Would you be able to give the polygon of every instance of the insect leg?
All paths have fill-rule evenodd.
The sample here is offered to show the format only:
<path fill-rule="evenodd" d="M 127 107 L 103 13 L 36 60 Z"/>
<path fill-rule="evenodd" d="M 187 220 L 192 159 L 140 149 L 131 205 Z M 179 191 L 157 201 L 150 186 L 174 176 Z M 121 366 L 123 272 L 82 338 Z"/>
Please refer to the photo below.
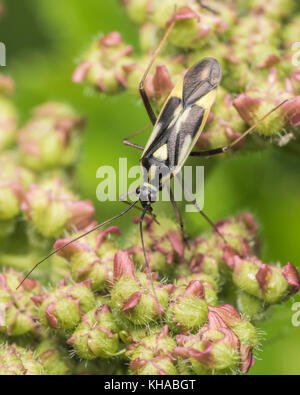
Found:
<path fill-rule="evenodd" d="M 143 253 L 145 261 L 146 272 L 151 285 L 151 289 L 153 293 L 153 296 L 157 306 L 157 309 L 160 313 L 162 307 L 159 302 L 156 293 L 153 282 L 152 274 L 151 273 L 151 269 L 147 256 L 144 243 L 143 230 L 143 220 L 145 216 L 148 209 L 147 205 L 143 210 L 139 223 L 140 227 L 140 235 Z M 160 315 L 160 321 L 161 319 L 161 313 Z"/>
<path fill-rule="evenodd" d="M 173 27 L 175 23 L 175 17 L 172 23 L 171 23 L 166 32 L 159 45 L 153 54 L 150 61 L 148 66 L 140 82 L 139 87 L 139 91 L 143 101 L 145 107 L 149 117 L 153 125 L 155 124 L 157 119 L 146 92 L 144 86 L 145 79 L 146 79 L 151 68 L 154 62 L 165 42 Z"/>
<path fill-rule="evenodd" d="M 174 210 L 176 216 L 180 225 L 180 226 L 182 237 L 186 245 L 189 247 L 189 245 L 188 241 L 185 236 L 184 231 L 184 229 L 183 220 L 179 209 L 174 198 L 174 195 L 170 185 L 168 185 L 168 189 L 170 197 L 170 200 Z"/>
<path fill-rule="evenodd" d="M 127 137 L 123 139 L 122 143 L 127 146 L 141 150 L 144 150 L 144 147 L 141 146 L 136 144 L 129 141 L 130 140 L 141 133 L 146 130 L 153 125 L 151 124 L 149 124 L 144 127 L 140 129 L 134 133 Z"/>
<path fill-rule="evenodd" d="M 196 1 L 200 6 L 201 7 L 217 15 L 219 15 L 219 12 L 209 6 L 202 2 L 204 1 L 201 0 L 196 0 Z"/>
<path fill-rule="evenodd" d="M 272 109 L 260 119 L 253 125 L 249 128 L 240 136 L 235 140 L 226 146 L 220 147 L 214 149 L 203 151 L 197 151 L 191 152 L 190 156 L 210 156 L 226 152 L 233 148 L 234 146 L 242 140 L 249 134 L 262 122 L 272 113 L 275 111 L 285 103 L 289 100 L 284 100 L 278 105 Z"/>
<path fill-rule="evenodd" d="M 222 239 L 226 244 L 226 241 L 223 235 L 221 234 L 216 226 L 212 220 L 201 210 L 192 194 L 188 188 L 185 185 L 180 173 L 177 173 L 176 177 L 178 178 L 185 193 L 188 197 L 196 209 L 210 225 L 214 230 Z"/>

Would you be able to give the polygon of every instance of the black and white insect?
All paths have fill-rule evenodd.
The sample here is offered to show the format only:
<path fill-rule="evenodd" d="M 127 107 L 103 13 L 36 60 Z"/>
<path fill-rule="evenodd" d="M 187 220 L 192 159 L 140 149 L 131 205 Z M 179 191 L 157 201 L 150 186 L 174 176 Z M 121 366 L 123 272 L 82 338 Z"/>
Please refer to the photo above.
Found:
<path fill-rule="evenodd" d="M 183 236 L 183 222 L 168 181 L 175 176 L 179 177 L 183 188 L 185 187 L 179 172 L 189 156 L 209 156 L 219 154 L 228 151 L 247 135 L 253 131 L 261 122 L 282 105 L 285 101 L 276 106 L 234 141 L 229 145 L 205 151 L 192 151 L 203 130 L 212 106 L 216 97 L 216 93 L 222 77 L 222 71 L 219 62 L 213 58 L 204 58 L 190 68 L 170 93 L 157 119 L 144 88 L 144 82 L 157 56 L 165 42 L 174 25 L 174 21 L 167 30 L 160 44 L 154 53 L 139 85 L 140 94 L 153 127 L 153 130 L 147 142 L 145 148 L 130 141 L 139 131 L 123 140 L 123 144 L 143 151 L 140 161 L 143 171 L 143 183 L 136 191 L 136 199 L 131 203 L 127 202 L 128 206 L 125 210 L 77 237 L 52 252 L 32 268 L 19 285 L 18 288 L 38 265 L 70 244 L 119 218 L 128 212 L 139 202 L 141 202 L 140 233 L 146 268 L 149 275 L 151 271 L 144 245 L 143 234 L 143 221 L 146 214 L 150 215 L 155 219 L 152 213 L 152 205 L 156 200 L 157 194 L 163 187 L 168 186 L 172 205 L 178 218 Z M 208 222 L 218 232 L 214 224 L 198 206 L 196 200 L 191 199 L 196 209 Z"/>

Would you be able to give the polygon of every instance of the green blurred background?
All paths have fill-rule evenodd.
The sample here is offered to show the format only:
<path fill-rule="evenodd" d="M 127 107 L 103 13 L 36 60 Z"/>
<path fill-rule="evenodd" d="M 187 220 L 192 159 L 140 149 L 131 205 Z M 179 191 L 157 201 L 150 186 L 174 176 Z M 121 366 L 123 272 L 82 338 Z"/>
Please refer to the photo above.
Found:
<path fill-rule="evenodd" d="M 5 43 L 7 50 L 7 67 L 0 70 L 14 77 L 17 86 L 15 98 L 21 117 L 21 125 L 28 117 L 32 107 L 49 100 L 67 101 L 88 118 L 82 149 L 81 160 L 77 167 L 78 189 L 82 198 L 90 198 L 95 202 L 98 221 L 103 220 L 119 212 L 124 206 L 116 202 L 98 203 L 95 194 L 97 185 L 96 170 L 101 165 L 113 165 L 117 170 L 119 157 L 128 157 L 128 166 L 138 164 L 139 152 L 121 145 L 121 139 L 149 122 L 140 101 L 127 92 L 111 97 L 85 91 L 82 86 L 73 84 L 70 78 L 78 57 L 95 35 L 116 30 L 121 32 L 125 42 L 132 44 L 138 53 L 137 28 L 127 17 L 118 0 L 25 0 L 6 0 L 6 17 L 0 22 L 0 41 Z M 214 221 L 245 210 L 252 212 L 260 224 L 262 247 L 261 258 L 267 262 L 291 262 L 300 270 L 300 158 L 270 148 L 258 153 L 238 153 L 221 161 L 205 179 L 205 210 Z M 299 295 L 284 305 L 276 307 L 267 321 L 260 323 L 260 329 L 265 332 L 265 340 L 250 374 L 300 374 L 300 327 L 293 327 L 291 321 L 293 313 L 290 306 L 300 299 Z M 185 224 L 190 235 L 206 229 L 206 225 L 197 214 L 185 214 Z M 119 221 L 122 230 L 127 229 L 130 216 Z M 161 204 L 157 211 L 169 211 L 167 204 Z M 140 141 L 147 139 L 145 134 Z"/>

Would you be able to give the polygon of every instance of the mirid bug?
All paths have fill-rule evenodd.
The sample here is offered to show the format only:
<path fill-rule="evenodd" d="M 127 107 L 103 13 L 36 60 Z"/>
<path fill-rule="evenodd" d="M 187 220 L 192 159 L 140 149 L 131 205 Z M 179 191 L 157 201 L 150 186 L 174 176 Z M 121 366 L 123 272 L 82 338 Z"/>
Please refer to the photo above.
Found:
<path fill-rule="evenodd" d="M 167 30 L 160 44 L 154 53 L 139 85 L 140 94 L 151 122 L 154 127 L 145 147 L 136 144 L 129 141 L 132 137 L 136 136 L 139 132 L 132 135 L 123 140 L 123 144 L 143 151 L 140 161 L 143 171 L 143 183 L 136 191 L 136 198 L 132 203 L 126 202 L 129 206 L 125 210 L 77 237 L 52 252 L 46 257 L 35 265 L 26 275 L 18 287 L 22 284 L 38 265 L 67 246 L 119 218 L 128 212 L 140 201 L 141 205 L 140 230 L 141 240 L 147 273 L 151 273 L 144 244 L 142 223 L 147 212 L 154 217 L 152 213 L 152 205 L 156 200 L 157 193 L 164 187 L 168 186 L 172 205 L 180 224 L 183 236 L 183 222 L 168 181 L 175 176 L 179 177 L 183 188 L 185 187 L 179 174 L 180 170 L 189 156 L 210 156 L 228 151 L 260 124 L 266 118 L 280 107 L 285 101 L 276 106 L 247 130 L 238 138 L 229 145 L 205 151 L 192 151 L 205 125 L 212 106 L 216 97 L 216 92 L 222 77 L 222 70 L 217 60 L 213 58 L 206 58 L 201 60 L 188 70 L 183 78 L 179 81 L 170 94 L 157 119 L 144 88 L 144 82 L 157 56 L 165 42 L 175 23 L 175 18 Z M 214 224 L 198 206 L 195 198 L 192 202 L 198 211 L 218 233 Z M 150 275 L 151 285 L 152 280 Z"/>

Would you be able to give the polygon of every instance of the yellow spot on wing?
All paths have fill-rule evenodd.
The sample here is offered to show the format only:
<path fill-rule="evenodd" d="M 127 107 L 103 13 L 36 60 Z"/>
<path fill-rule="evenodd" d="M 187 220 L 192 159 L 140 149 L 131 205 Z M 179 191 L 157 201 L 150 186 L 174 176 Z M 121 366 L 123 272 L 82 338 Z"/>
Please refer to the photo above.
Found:
<path fill-rule="evenodd" d="M 209 92 L 198 100 L 195 104 L 205 109 L 210 110 L 215 100 L 216 96 L 216 89 L 213 89 L 213 90 Z"/>
<path fill-rule="evenodd" d="M 155 176 L 158 168 L 154 165 L 151 165 L 150 169 L 148 171 L 148 180 L 151 182 L 154 178 L 155 180 Z"/>
<path fill-rule="evenodd" d="M 166 160 L 168 157 L 168 151 L 167 146 L 168 145 L 164 144 L 153 153 L 153 157 L 154 157 L 161 160 Z"/>
<path fill-rule="evenodd" d="M 184 79 L 182 78 L 176 85 L 173 89 L 168 99 L 172 96 L 178 97 L 178 98 L 182 99 L 183 85 L 183 83 Z"/>
<path fill-rule="evenodd" d="M 164 104 L 164 105 L 158 117 L 158 120 L 165 107 L 167 102 L 168 102 L 171 97 L 177 97 L 181 99 L 182 99 L 183 79 L 183 77 L 175 86 Z M 142 155 L 143 158 L 143 156 L 157 136 L 161 129 L 161 126 L 159 122 L 155 125 L 155 126 L 148 140 Z M 182 109 L 183 108 L 180 104 L 173 114 L 171 114 L 169 127 L 173 125 L 173 124 L 177 119 Z"/>

